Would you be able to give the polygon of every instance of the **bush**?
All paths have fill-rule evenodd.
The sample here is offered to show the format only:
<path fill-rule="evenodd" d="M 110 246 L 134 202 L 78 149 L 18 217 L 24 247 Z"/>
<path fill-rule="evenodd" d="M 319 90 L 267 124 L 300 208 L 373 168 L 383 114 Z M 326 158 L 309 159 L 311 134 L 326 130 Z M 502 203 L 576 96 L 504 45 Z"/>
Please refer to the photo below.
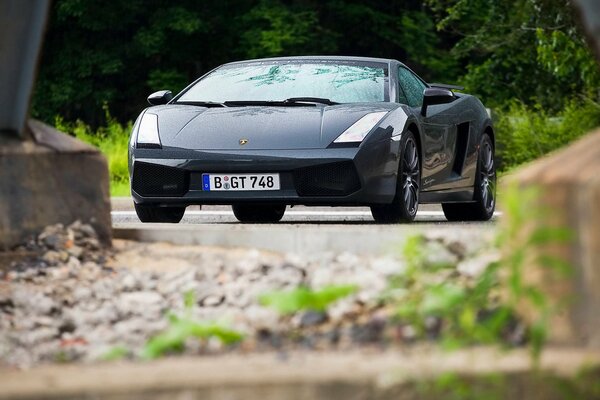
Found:
<path fill-rule="evenodd" d="M 573 99 L 567 103 L 566 107 L 557 115 L 550 115 L 539 106 L 529 107 L 521 103 L 512 103 L 506 112 L 501 112 L 496 123 L 497 152 L 500 163 L 500 169 L 505 171 L 532 160 L 567 144 L 578 138 L 600 124 L 600 104 L 588 99 Z"/>
<path fill-rule="evenodd" d="M 106 121 L 106 126 L 99 127 L 94 133 L 91 127 L 80 120 L 73 122 L 67 122 L 60 116 L 55 117 L 55 125 L 57 129 L 75 136 L 75 137 L 98 148 L 107 158 L 109 166 L 111 186 L 111 195 L 129 195 L 128 154 L 128 144 L 130 135 L 132 128 L 132 123 L 121 124 L 111 116 L 107 106 L 104 106 Z"/>

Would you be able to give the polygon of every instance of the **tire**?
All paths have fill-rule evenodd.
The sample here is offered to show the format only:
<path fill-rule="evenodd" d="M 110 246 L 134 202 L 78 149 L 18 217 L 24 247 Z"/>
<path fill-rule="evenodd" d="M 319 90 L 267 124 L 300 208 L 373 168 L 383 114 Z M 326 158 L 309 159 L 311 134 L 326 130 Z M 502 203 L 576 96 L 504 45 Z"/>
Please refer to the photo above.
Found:
<path fill-rule="evenodd" d="M 185 207 L 161 207 L 138 204 L 134 204 L 137 215 L 141 222 L 146 223 L 179 223 L 183 217 L 185 211 Z"/>
<path fill-rule="evenodd" d="M 477 169 L 474 187 L 474 201 L 469 203 L 443 203 L 442 206 L 446 218 L 450 221 L 487 221 L 491 219 L 495 211 L 496 199 L 496 181 L 497 179 L 495 165 L 494 147 L 490 137 L 487 133 L 483 133 L 480 144 Z"/>
<path fill-rule="evenodd" d="M 280 221 L 284 215 L 286 209 L 286 205 L 271 205 L 249 204 L 236 204 L 231 207 L 236 218 L 243 223 L 274 223 Z"/>
<path fill-rule="evenodd" d="M 413 133 L 409 131 L 405 133 L 403 140 L 401 158 L 399 165 L 398 175 L 398 179 L 396 187 L 396 194 L 392 203 L 385 205 L 375 205 L 371 206 L 371 212 L 373 217 L 377 223 L 389 223 L 412 222 L 416 215 L 419 203 L 419 194 L 421 182 L 420 157 L 418 147 Z"/>

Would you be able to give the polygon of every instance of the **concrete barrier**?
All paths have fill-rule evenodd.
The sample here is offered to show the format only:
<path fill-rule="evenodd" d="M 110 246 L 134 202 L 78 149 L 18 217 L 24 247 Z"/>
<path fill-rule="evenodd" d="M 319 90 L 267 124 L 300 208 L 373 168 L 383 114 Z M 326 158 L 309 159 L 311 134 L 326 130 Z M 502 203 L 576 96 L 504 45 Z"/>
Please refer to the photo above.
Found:
<path fill-rule="evenodd" d="M 26 371 L 0 371 L 0 399 L 63 399 L 99 398 L 111 400 L 138 399 L 150 400 L 183 399 L 221 400 L 232 399 L 257 400 L 283 399 L 289 400 L 396 400 L 466 398 L 535 399 L 593 398 L 585 390 L 593 390 L 588 380 L 598 382 L 600 353 L 573 349 L 548 349 L 543 353 L 538 369 L 533 369 L 527 350 L 505 351 L 488 348 L 476 348 L 452 353 L 412 348 L 412 350 L 398 351 L 305 352 L 291 353 L 285 355 L 272 353 L 262 354 L 209 356 L 193 358 L 174 358 L 145 363 L 120 362 L 90 365 L 45 366 Z M 584 387 L 584 392 L 573 393 L 574 397 L 565 397 L 565 391 L 570 384 L 577 391 L 577 383 Z M 452 387 L 444 387 L 450 377 L 455 377 L 457 394 L 451 394 Z M 578 376 L 583 366 L 589 371 L 585 381 Z M 480 397 L 466 397 L 476 392 Z"/>
<path fill-rule="evenodd" d="M 32 139 L 23 141 L 0 135 L 0 235 L 0 250 L 9 248 L 23 241 L 28 235 L 39 233 L 45 226 L 57 223 L 68 224 L 77 220 L 91 223 L 96 229 L 102 241 L 108 245 L 111 240 L 110 195 L 108 181 L 108 169 L 106 159 L 98 150 L 37 121 L 28 121 L 27 130 Z"/>
<path fill-rule="evenodd" d="M 521 188 L 534 187 L 539 189 L 538 209 L 545 210 L 544 220 L 531 221 L 538 226 L 565 227 L 574 235 L 573 241 L 566 244 L 555 243 L 542 247 L 541 251 L 565 261 L 572 267 L 572 274 L 568 277 L 558 277 L 552 269 L 531 265 L 526 269 L 526 280 L 542 288 L 549 299 L 556 302 L 567 301 L 569 305 L 553 318 L 550 339 L 556 342 L 591 346 L 600 349 L 600 168 L 600 130 L 589 134 L 567 148 L 534 162 L 518 171 L 509 181 L 518 184 Z M 523 310 L 526 317 L 531 310 Z M 522 229 L 531 229 L 536 228 L 529 226 Z"/>

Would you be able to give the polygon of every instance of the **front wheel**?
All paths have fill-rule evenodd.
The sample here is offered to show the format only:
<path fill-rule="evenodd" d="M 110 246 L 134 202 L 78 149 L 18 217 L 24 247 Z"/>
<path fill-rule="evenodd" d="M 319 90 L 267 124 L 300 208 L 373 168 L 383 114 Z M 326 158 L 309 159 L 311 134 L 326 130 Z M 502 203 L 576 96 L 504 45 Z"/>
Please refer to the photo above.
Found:
<path fill-rule="evenodd" d="M 273 205 L 251 204 L 236 204 L 231 207 L 236 218 L 243 223 L 274 223 L 280 221 L 284 215 L 286 207 L 285 205 Z"/>
<path fill-rule="evenodd" d="M 371 213 L 376 222 L 384 223 L 412 222 L 417 213 L 419 202 L 420 185 L 421 177 L 418 147 L 413 132 L 405 132 L 398 174 L 398 178 L 395 198 L 391 204 L 371 206 Z"/>
<path fill-rule="evenodd" d="M 488 134 L 483 134 L 480 145 L 477 170 L 474 189 L 474 201 L 469 203 L 443 203 L 442 206 L 446 218 L 450 221 L 486 221 L 492 218 L 495 210 L 496 180 L 496 172 L 494 158 L 494 149 L 492 141 Z"/>
<path fill-rule="evenodd" d="M 181 221 L 185 212 L 185 207 L 162 207 L 138 204 L 134 204 L 136 213 L 141 222 L 148 223 L 177 223 Z"/>

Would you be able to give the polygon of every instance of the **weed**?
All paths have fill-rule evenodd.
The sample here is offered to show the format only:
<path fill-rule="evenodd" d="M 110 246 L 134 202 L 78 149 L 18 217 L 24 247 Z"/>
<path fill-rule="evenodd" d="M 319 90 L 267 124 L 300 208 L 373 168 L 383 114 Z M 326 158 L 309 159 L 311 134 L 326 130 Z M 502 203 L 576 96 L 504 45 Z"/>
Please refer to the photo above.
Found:
<path fill-rule="evenodd" d="M 169 326 L 166 330 L 150 339 L 146 344 L 142 352 L 142 357 L 146 359 L 154 359 L 172 352 L 181 352 L 184 350 L 186 341 L 191 338 L 202 340 L 213 338 L 217 338 L 223 343 L 227 345 L 239 342 L 243 339 L 243 335 L 236 331 L 225 327 L 216 323 L 204 323 L 194 320 L 191 316 L 191 311 L 195 302 L 195 297 L 193 292 L 186 292 L 184 296 L 185 311 L 183 316 L 179 316 L 173 313 L 168 313 Z"/>
<path fill-rule="evenodd" d="M 425 265 L 426 240 L 418 235 L 408 239 L 403 249 L 407 267 L 403 274 L 392 279 L 386 300 L 396 305 L 396 316 L 400 321 L 410 323 L 421 336 L 425 331 L 425 321 L 430 317 L 440 318 L 442 324 L 440 338 L 447 347 L 457 347 L 474 343 L 506 343 L 507 335 L 516 322 L 516 309 L 526 303 L 536 316 L 529 327 L 529 341 L 532 354 L 536 360 L 547 337 L 548 322 L 551 315 L 557 311 L 556 302 L 551 302 L 537 284 L 527 283 L 524 278 L 526 271 L 537 266 L 556 272 L 562 278 L 571 271 L 569 264 L 543 250 L 548 246 L 559 245 L 569 240 L 571 236 L 568 230 L 551 226 L 543 221 L 548 211 L 535 204 L 540 195 L 534 190 L 521 190 L 509 186 L 504 193 L 503 201 L 505 210 L 497 244 L 502 250 L 500 261 L 491 263 L 480 276 L 466 282 L 452 273 L 440 274 L 440 269 Z"/>
<path fill-rule="evenodd" d="M 327 307 L 334 302 L 340 299 L 348 296 L 356 292 L 358 287 L 354 285 L 337 285 L 335 286 L 327 286 L 322 289 L 314 291 L 308 288 L 304 287 L 297 288 L 289 291 L 281 291 L 264 294 L 260 296 L 259 300 L 263 305 L 271 307 L 275 309 L 282 314 L 292 314 L 296 312 L 306 310 L 326 312 Z"/>
<path fill-rule="evenodd" d="M 113 361 L 120 360 L 126 357 L 130 352 L 126 347 L 122 346 L 115 346 L 110 349 L 101 356 L 100 359 L 104 361 Z"/>
<path fill-rule="evenodd" d="M 132 128 L 132 123 L 121 124 L 112 117 L 110 113 L 107 105 L 104 105 L 104 110 L 107 123 L 106 127 L 101 127 L 95 132 L 87 125 L 79 120 L 72 122 L 67 122 L 60 116 L 55 117 L 54 125 L 59 130 L 73 135 L 79 139 L 98 148 L 107 158 L 110 173 L 111 191 L 111 195 L 129 195 L 128 152 L 129 139 Z"/>

